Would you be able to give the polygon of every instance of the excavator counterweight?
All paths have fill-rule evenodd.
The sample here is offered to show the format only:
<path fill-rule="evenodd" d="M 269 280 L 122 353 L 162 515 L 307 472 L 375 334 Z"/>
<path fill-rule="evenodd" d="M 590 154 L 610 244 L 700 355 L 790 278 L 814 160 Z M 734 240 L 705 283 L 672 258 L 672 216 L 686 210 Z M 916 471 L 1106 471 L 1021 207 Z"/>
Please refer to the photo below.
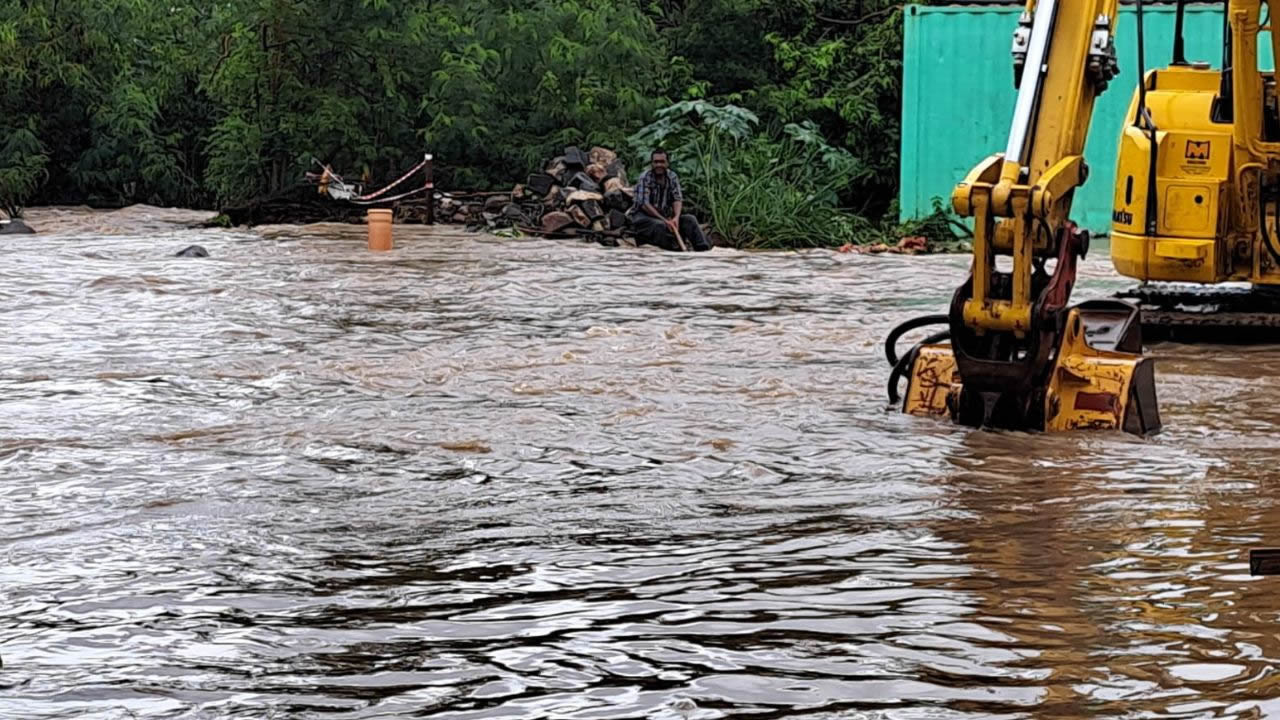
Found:
<path fill-rule="evenodd" d="M 1266 41 L 1273 57 L 1280 57 L 1280 40 L 1270 27 L 1280 7 L 1280 0 L 1226 0 L 1221 24 L 1222 50 L 1220 67 L 1213 70 L 1208 62 L 1188 62 L 1183 51 L 1186 2 L 1178 3 L 1173 58 L 1169 66 L 1146 73 L 1132 99 L 1119 145 L 1112 222 L 1112 263 L 1119 273 L 1145 283 L 1119 296 L 1140 304 L 1150 337 L 1190 341 L 1275 341 L 1280 335 L 1280 239 L 1275 222 L 1280 201 L 1280 111 L 1274 71 L 1262 67 L 1259 45 Z"/>

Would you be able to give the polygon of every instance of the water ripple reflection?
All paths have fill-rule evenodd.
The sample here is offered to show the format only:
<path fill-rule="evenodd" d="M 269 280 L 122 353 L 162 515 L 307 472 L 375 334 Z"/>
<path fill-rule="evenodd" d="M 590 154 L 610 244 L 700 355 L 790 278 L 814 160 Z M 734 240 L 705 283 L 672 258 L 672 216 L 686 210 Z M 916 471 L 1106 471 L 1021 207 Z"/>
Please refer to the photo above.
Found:
<path fill-rule="evenodd" d="M 896 321 L 942 307 L 967 266 L 964 258 L 853 257 L 821 252 L 755 256 L 720 250 L 695 257 L 402 228 L 395 254 L 367 254 L 358 227 L 265 228 L 258 234 L 183 229 L 179 211 L 136 209 L 115 214 L 53 209 L 32 222 L 56 232 L 0 246 L 0 307 L 10 339 L 0 351 L 0 500 L 8 512 L 0 539 L 0 718 L 694 718 L 1261 717 L 1279 713 L 1275 583 L 1248 577 L 1247 550 L 1280 537 L 1280 520 L 1269 490 L 1280 412 L 1260 388 L 1280 371 L 1276 348 L 1155 347 L 1166 432 L 1152 441 L 1095 433 L 1052 437 L 967 432 L 886 410 L 879 342 Z M 1085 296 L 1124 286 L 1100 257 L 1085 263 Z M 195 241 L 211 250 L 207 261 L 170 257 Z"/>

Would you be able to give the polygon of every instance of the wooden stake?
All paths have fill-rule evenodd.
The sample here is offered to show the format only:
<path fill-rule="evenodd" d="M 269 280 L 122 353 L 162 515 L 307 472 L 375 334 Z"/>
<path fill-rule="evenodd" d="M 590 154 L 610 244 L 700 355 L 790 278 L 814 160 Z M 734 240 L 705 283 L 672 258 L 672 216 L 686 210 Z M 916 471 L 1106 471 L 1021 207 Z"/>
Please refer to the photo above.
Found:
<path fill-rule="evenodd" d="M 683 238 L 679 230 L 679 220 L 677 219 L 674 229 L 674 233 L 682 252 L 689 252 L 690 248 Z"/>

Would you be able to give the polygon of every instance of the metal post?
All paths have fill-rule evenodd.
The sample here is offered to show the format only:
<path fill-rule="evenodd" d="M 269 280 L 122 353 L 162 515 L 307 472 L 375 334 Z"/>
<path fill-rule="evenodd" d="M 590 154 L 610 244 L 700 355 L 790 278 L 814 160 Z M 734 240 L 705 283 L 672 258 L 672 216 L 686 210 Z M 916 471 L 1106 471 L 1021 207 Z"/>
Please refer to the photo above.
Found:
<path fill-rule="evenodd" d="M 427 203 L 427 215 L 426 224 L 431 225 L 435 224 L 434 209 L 433 159 L 432 154 L 426 154 L 424 172 L 425 176 L 424 181 L 425 192 Z"/>
<path fill-rule="evenodd" d="M 1185 55 L 1184 26 L 1186 0 L 1178 0 L 1176 10 L 1173 53 L 1172 65 L 1188 65 Z"/>

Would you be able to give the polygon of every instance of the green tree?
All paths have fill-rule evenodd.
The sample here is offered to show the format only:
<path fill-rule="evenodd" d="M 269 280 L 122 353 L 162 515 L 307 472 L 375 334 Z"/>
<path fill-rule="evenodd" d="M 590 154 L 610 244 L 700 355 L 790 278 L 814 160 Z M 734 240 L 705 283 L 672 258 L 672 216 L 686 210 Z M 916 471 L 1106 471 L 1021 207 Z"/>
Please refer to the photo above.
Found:
<path fill-rule="evenodd" d="M 25 202 L 151 203 L 208 206 L 241 203 L 292 188 L 318 158 L 349 174 L 387 180 L 434 152 L 440 186 L 506 188 L 568 144 L 626 147 L 625 140 L 649 124 L 675 118 L 657 112 L 680 101 L 703 100 L 706 107 L 739 107 L 753 115 L 751 140 L 719 138 L 734 149 L 725 158 L 774 152 L 777 142 L 802 155 L 817 146 L 842 153 L 839 173 L 828 172 L 821 201 L 873 225 L 889 214 L 896 191 L 902 12 L 886 0 L 483 0 L 315 0 L 221 0 L 215 3 L 138 0 L 0 0 L 0 204 L 14 210 Z"/>

